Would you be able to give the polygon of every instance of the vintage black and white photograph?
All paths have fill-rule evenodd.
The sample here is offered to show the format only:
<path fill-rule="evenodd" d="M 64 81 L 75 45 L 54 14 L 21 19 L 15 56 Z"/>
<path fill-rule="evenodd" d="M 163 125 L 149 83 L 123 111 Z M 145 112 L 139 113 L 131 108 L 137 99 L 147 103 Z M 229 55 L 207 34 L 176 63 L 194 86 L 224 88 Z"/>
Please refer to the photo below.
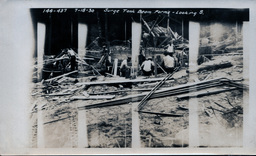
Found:
<path fill-rule="evenodd" d="M 26 139 L 25 149 L 35 150 L 52 149 L 62 150 L 71 149 L 80 149 L 84 151 L 94 149 L 95 154 L 104 149 L 114 153 L 120 149 L 125 150 L 140 149 L 144 152 L 165 149 L 167 153 L 172 150 L 180 152 L 193 149 L 206 151 L 229 149 L 254 149 L 256 145 L 252 130 L 256 127 L 253 118 L 254 111 L 252 91 L 253 74 L 252 69 L 253 30 L 252 7 L 232 7 L 174 7 L 170 5 L 165 5 L 149 7 L 145 4 L 132 7 L 128 6 L 90 5 L 81 4 L 76 7 L 48 6 L 44 8 L 32 3 L 24 16 L 28 17 L 24 22 L 16 14 L 12 25 L 4 24 L 3 28 L 11 27 L 15 28 L 26 23 L 21 29 L 8 33 L 13 37 L 22 42 L 12 49 L 22 49 L 15 57 L 13 53 L 11 58 L 23 59 L 29 69 L 22 69 L 23 64 L 17 61 L 15 69 L 21 73 L 26 74 L 24 84 L 19 87 L 21 81 L 13 81 L 12 86 L 16 86 L 15 91 L 7 91 L 2 95 L 11 96 L 8 92 L 16 93 L 7 102 L 25 100 L 21 110 L 12 105 L 3 106 L 9 110 L 1 115 L 1 119 L 9 112 L 16 111 L 22 122 L 17 127 L 26 127 L 12 137 L 10 143 L 3 146 L 8 149 L 13 147 L 8 147 L 18 134 L 23 137 L 18 142 Z M 11 47 L 1 37 L 4 47 Z M 25 50 L 31 54 L 23 58 Z M 3 132 L 0 137 L 7 139 Z M 8 77 L 8 82 L 15 80 Z M 16 128 L 9 128 L 11 133 Z M 10 76 L 16 75 L 12 71 Z M 14 32 L 23 33 L 19 35 Z M 13 122 L 15 117 L 11 117 Z"/>
<path fill-rule="evenodd" d="M 32 124 L 31 147 L 62 148 L 119 148 L 144 147 L 189 147 L 190 142 L 195 146 L 204 147 L 223 147 L 242 146 L 243 112 L 243 91 L 249 88 L 244 84 L 243 69 L 243 21 L 247 21 L 249 16 L 248 9 L 156 9 L 76 8 L 72 9 L 58 8 L 49 8 L 45 9 L 31 9 L 36 38 L 37 49 L 35 50 L 33 80 L 34 87 L 32 91 L 31 110 L 31 120 Z M 192 123 L 199 126 L 193 131 L 198 131 L 198 145 L 193 141 L 189 141 L 189 127 Z M 189 115 L 193 117 L 195 121 L 189 121 Z M 194 27 L 193 33 L 188 32 Z M 223 16 L 215 16 L 219 13 Z"/>

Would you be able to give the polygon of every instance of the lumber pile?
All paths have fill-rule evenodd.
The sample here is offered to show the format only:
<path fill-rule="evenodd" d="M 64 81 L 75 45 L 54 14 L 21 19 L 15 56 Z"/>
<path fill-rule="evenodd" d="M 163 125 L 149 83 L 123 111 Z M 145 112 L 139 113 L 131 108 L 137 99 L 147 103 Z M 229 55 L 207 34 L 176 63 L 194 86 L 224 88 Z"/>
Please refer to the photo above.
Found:
<path fill-rule="evenodd" d="M 212 62 L 210 62 L 207 64 L 202 64 L 197 71 L 199 72 L 204 70 L 208 70 L 208 71 L 212 70 L 216 70 L 224 68 L 228 68 L 232 66 L 233 66 L 231 62 L 223 62 L 216 64 L 210 64 Z"/>
<path fill-rule="evenodd" d="M 227 91 L 230 91 L 236 89 L 236 87 L 232 87 L 225 89 L 226 88 L 220 89 L 208 90 L 204 91 L 196 92 L 191 93 L 178 96 L 177 97 L 178 100 L 182 100 L 190 98 L 193 98 L 205 96 L 219 93 Z"/>
<path fill-rule="evenodd" d="M 162 78 L 151 78 L 147 79 L 131 79 L 119 80 L 105 81 L 89 82 L 83 82 L 75 84 L 78 86 L 83 85 L 90 85 L 90 86 L 94 85 L 98 85 L 113 84 L 118 84 L 131 83 L 135 83 L 150 82 L 154 82 L 162 80 Z"/>
<path fill-rule="evenodd" d="M 164 88 L 160 90 L 156 90 L 148 99 L 159 98 L 168 96 L 172 96 L 176 95 L 185 94 L 189 93 L 193 91 L 197 91 L 209 88 L 213 88 L 215 87 L 227 85 L 228 86 L 234 83 L 234 82 L 226 78 L 217 78 L 215 79 L 202 81 L 200 82 L 190 83 L 173 87 L 165 88 Z M 140 101 L 151 92 L 144 92 L 144 93 L 137 95 L 132 95 L 116 99 L 103 102 L 99 103 L 92 104 L 84 106 L 79 107 L 79 109 L 88 109 L 104 107 L 113 106 L 117 105 L 128 104 L 132 102 L 136 102 Z M 219 90 L 214 93 L 216 94 L 227 90 Z M 237 87 L 236 87 L 233 89 L 242 89 Z M 242 86 L 241 83 L 240 86 Z"/>

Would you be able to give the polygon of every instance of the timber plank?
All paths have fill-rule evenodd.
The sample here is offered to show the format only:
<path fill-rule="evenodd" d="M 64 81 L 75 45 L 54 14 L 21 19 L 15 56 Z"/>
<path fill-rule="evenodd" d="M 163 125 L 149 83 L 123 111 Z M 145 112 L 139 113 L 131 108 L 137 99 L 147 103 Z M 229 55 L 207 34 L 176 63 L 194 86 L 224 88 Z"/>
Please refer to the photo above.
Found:
<path fill-rule="evenodd" d="M 212 87 L 220 85 L 224 85 L 218 81 L 226 78 L 216 78 L 218 79 L 207 80 L 203 82 L 198 82 L 181 85 L 173 87 L 165 88 L 156 91 L 149 99 L 158 98 L 167 96 L 176 95 L 184 93 L 188 93 L 193 90 L 198 90 Z M 131 95 L 117 99 L 99 103 L 84 106 L 78 107 L 81 109 L 89 109 L 103 107 L 119 105 L 123 104 L 127 104 L 131 102 L 136 102 L 142 100 L 144 96 L 148 94 L 150 92 L 144 92 L 144 93 L 137 95 Z M 211 84 L 208 83 L 213 83 Z"/>
<path fill-rule="evenodd" d="M 234 87 L 231 87 L 233 88 L 223 89 L 218 89 L 210 91 L 205 91 L 197 93 L 191 93 L 179 96 L 177 96 L 177 100 L 182 100 L 190 98 L 195 98 L 209 95 L 216 94 L 223 92 L 230 91 L 238 88 Z"/>
<path fill-rule="evenodd" d="M 108 84 L 112 84 L 127 83 L 134 83 L 147 82 L 160 81 L 164 78 L 153 78 L 149 79 L 135 79 L 129 80 L 131 79 L 119 80 L 104 81 L 92 82 L 84 82 L 76 83 L 76 85 L 99 85 Z"/>

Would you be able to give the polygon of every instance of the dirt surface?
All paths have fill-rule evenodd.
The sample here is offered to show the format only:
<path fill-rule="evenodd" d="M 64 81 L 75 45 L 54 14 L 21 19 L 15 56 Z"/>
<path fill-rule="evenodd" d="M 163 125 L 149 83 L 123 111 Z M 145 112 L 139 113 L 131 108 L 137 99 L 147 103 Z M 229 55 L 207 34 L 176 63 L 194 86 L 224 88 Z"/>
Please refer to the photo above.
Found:
<path fill-rule="evenodd" d="M 78 139 L 78 106 L 83 105 L 87 105 L 100 102 L 105 100 L 79 100 L 73 101 L 69 99 L 73 95 L 80 96 L 86 92 L 87 94 L 101 92 L 106 92 L 124 90 L 134 88 L 134 89 L 151 88 L 155 85 L 135 84 L 127 86 L 123 85 L 113 86 L 102 86 L 82 87 L 77 90 L 73 91 L 71 95 L 57 96 L 49 96 L 48 93 L 55 93 L 61 90 L 68 89 L 76 89 L 75 80 L 71 78 L 59 85 L 54 85 L 46 87 L 39 83 L 35 83 L 32 90 L 31 104 L 30 108 L 31 114 L 31 147 L 37 148 L 37 121 L 38 109 L 42 111 L 43 117 L 44 140 L 46 148 L 76 148 L 78 145 L 77 141 Z M 243 121 L 243 91 L 235 90 L 198 98 L 198 106 L 200 146 L 205 147 L 241 146 Z M 182 114 L 182 117 L 168 117 L 151 114 L 139 113 L 140 123 L 141 147 L 188 147 L 189 111 L 189 101 L 185 100 L 177 101 L 176 96 L 167 96 L 167 97 L 152 99 L 147 102 L 143 109 L 145 111 L 157 112 L 173 114 Z M 132 113 L 131 104 L 91 109 L 86 111 L 88 142 L 90 148 L 120 148 L 131 147 L 132 137 Z M 223 56 L 214 56 L 211 61 L 218 63 L 222 61 L 230 61 L 233 66 L 228 68 L 209 71 L 201 71 L 195 74 L 200 81 L 223 77 L 233 80 L 238 80 L 243 78 L 242 55 L 231 55 L 227 54 Z M 165 83 L 162 87 L 169 87 L 192 82 L 186 68 L 184 68 L 175 74 L 172 81 Z M 140 94 L 140 92 L 117 92 L 115 98 L 122 97 L 131 94 Z M 92 79 L 77 79 L 82 82 L 90 81 Z M 201 65 L 210 64 L 213 62 L 206 62 Z M 218 109 L 219 111 L 213 109 Z"/>
<path fill-rule="evenodd" d="M 243 104 L 243 91 L 234 90 L 222 93 L 206 96 L 196 98 L 198 103 L 199 129 L 199 145 L 202 147 L 231 147 L 242 146 Z M 178 114 L 184 114 L 184 117 L 163 117 L 155 115 L 145 114 L 140 115 L 141 138 L 143 147 L 187 147 L 189 140 L 188 141 L 189 124 L 188 115 L 189 111 L 185 109 L 180 109 L 180 105 L 183 108 L 189 108 L 189 100 L 176 101 L 176 96 L 167 97 L 149 100 L 144 110 L 156 112 Z M 201 65 L 210 65 L 228 61 L 232 63 L 232 67 L 222 69 L 207 71 L 209 70 L 205 70 L 195 73 L 199 81 L 206 80 L 222 77 L 234 80 L 239 80 L 243 78 L 242 55 L 231 55 L 227 54 L 222 56 L 214 56 L 211 61 L 207 62 Z M 181 77 L 177 76 L 174 83 L 169 86 L 183 84 L 196 81 L 194 79 L 190 80 L 188 75 Z M 209 107 L 215 108 L 224 112 L 213 110 Z M 219 87 L 213 87 L 216 88 L 223 88 L 223 86 Z M 217 102 L 220 106 L 216 105 Z"/>

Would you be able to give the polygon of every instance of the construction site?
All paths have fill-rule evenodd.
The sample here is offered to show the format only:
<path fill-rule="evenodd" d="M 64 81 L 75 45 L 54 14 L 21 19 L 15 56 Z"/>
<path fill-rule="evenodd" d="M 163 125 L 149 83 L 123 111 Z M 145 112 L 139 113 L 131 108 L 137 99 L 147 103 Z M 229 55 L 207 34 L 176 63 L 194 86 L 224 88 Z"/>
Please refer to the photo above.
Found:
<path fill-rule="evenodd" d="M 35 33 L 36 46 L 31 87 L 31 102 L 29 107 L 31 127 L 31 148 L 132 148 L 136 147 L 147 148 L 161 147 L 165 148 L 210 147 L 243 147 L 243 114 L 244 102 L 248 97 L 248 76 L 245 72 L 243 46 L 243 22 L 248 20 L 248 10 L 216 9 L 100 9 L 85 8 L 79 9 L 55 9 L 31 9 Z M 172 57 L 173 63 L 172 67 L 167 66 L 166 57 Z M 193 141 L 190 136 L 191 129 L 197 138 Z M 150 62 L 150 70 L 145 69 L 147 62 Z"/>

